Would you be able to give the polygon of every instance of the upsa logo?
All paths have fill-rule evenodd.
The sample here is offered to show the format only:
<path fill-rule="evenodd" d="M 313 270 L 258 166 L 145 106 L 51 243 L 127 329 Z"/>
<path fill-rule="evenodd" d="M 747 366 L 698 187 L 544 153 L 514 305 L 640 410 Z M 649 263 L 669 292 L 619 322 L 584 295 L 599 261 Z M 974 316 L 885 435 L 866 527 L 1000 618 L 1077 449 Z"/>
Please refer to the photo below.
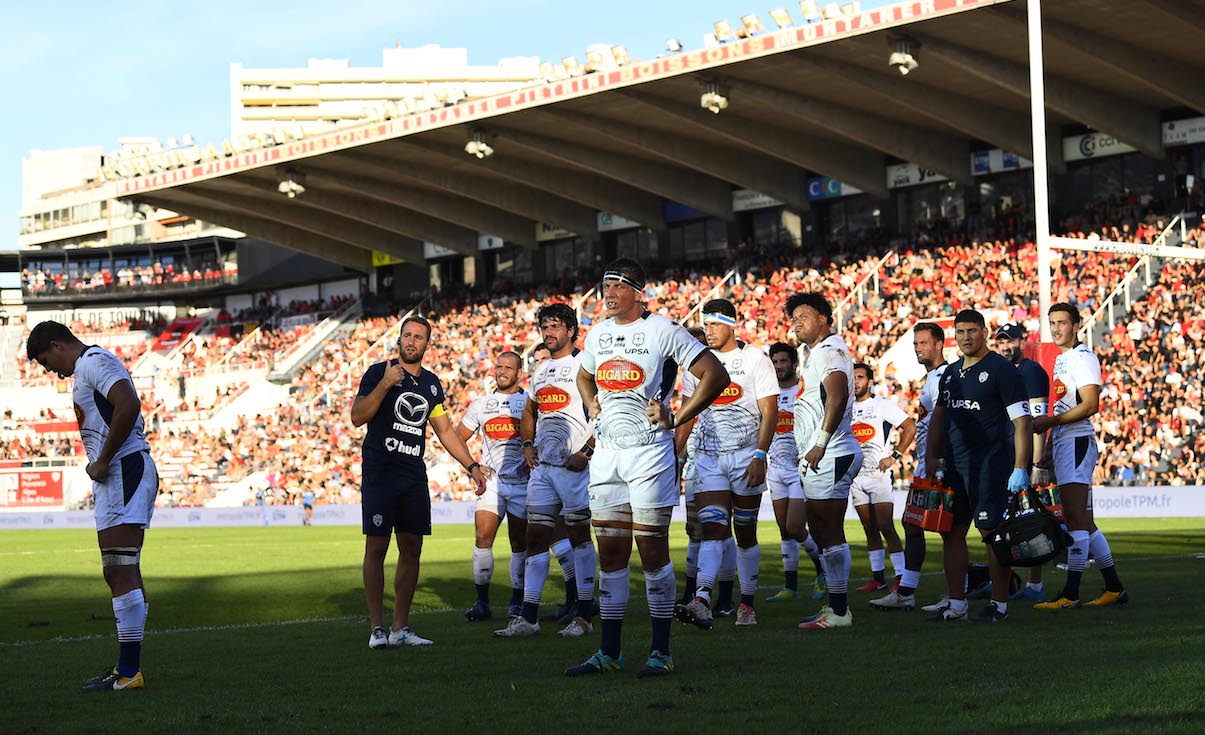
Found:
<path fill-rule="evenodd" d="M 794 428 L 794 413 L 786 411 L 779 411 L 776 427 L 776 433 L 783 434 L 792 433 Z"/>
<path fill-rule="evenodd" d="M 627 360 L 619 359 L 611 359 L 602 364 L 596 372 L 596 383 L 600 389 L 612 392 L 619 392 L 631 390 L 637 388 L 645 382 L 645 373 L 640 366 Z"/>
<path fill-rule="evenodd" d="M 540 411 L 544 413 L 558 411 L 566 407 L 570 401 L 570 397 L 568 393 L 562 389 L 552 386 L 545 386 L 536 392 L 536 400 Z"/>
<path fill-rule="evenodd" d="M 875 436 L 875 428 L 865 423 L 859 422 L 852 425 L 851 430 L 853 435 L 861 444 L 869 441 Z"/>
<path fill-rule="evenodd" d="M 722 406 L 731 404 L 741 399 L 743 395 L 743 390 L 739 384 L 731 382 L 714 401 L 712 405 Z"/>
<path fill-rule="evenodd" d="M 1067 388 L 1065 384 L 1060 380 L 1056 380 L 1054 383 L 1054 390 L 1056 399 L 1060 399 L 1064 397 L 1067 392 Z"/>
<path fill-rule="evenodd" d="M 498 441 L 504 441 L 514 439 L 519 436 L 519 423 L 514 417 L 508 416 L 501 416 L 487 421 L 484 426 L 484 433 L 489 438 Z"/>

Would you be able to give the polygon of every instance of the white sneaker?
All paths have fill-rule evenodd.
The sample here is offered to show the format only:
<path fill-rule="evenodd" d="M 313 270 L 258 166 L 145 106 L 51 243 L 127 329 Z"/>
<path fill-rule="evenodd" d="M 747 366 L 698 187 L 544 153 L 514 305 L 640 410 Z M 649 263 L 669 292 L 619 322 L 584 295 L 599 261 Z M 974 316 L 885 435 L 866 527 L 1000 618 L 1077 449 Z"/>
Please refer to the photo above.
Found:
<path fill-rule="evenodd" d="M 388 642 L 390 646 L 424 646 L 433 645 L 433 641 L 417 635 L 408 625 L 402 629 L 397 631 L 391 631 L 388 638 Z"/>
<path fill-rule="evenodd" d="M 883 597 L 870 601 L 870 605 L 881 610 L 912 610 L 915 606 L 915 599 L 914 595 L 902 595 L 896 590 L 892 590 L 890 593 Z"/>
<path fill-rule="evenodd" d="M 580 637 L 592 633 L 592 627 L 591 623 L 580 617 L 575 617 L 564 629 L 558 632 L 558 636 L 567 638 Z"/>
<path fill-rule="evenodd" d="M 536 635 L 540 632 L 540 628 L 539 623 L 530 623 L 522 616 L 511 619 L 506 628 L 493 631 L 495 636 L 504 638 L 515 637 L 530 637 Z"/>
<path fill-rule="evenodd" d="M 374 650 L 388 647 L 391 643 L 384 627 L 379 626 L 372 629 L 369 642 L 369 648 Z"/>
<path fill-rule="evenodd" d="M 951 607 L 947 605 L 946 607 L 942 608 L 932 616 L 925 619 L 929 622 L 965 622 L 969 621 L 967 608 L 957 612 Z"/>
<path fill-rule="evenodd" d="M 949 600 L 948 595 L 944 595 L 939 602 L 924 606 L 920 609 L 925 612 L 938 612 L 949 607 Z"/>

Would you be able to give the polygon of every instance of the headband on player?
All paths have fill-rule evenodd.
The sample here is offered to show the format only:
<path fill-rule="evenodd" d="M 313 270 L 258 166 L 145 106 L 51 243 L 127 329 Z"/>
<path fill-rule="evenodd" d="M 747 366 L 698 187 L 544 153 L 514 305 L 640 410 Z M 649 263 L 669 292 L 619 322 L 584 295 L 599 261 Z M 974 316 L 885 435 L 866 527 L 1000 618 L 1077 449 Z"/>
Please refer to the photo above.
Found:
<path fill-rule="evenodd" d="M 713 312 L 703 314 L 703 323 L 719 323 L 735 327 L 737 321 L 732 317 L 725 314 Z"/>
<path fill-rule="evenodd" d="M 603 282 L 618 282 L 628 286 L 637 291 L 643 291 L 644 284 L 640 283 L 628 276 L 618 271 L 606 271 L 603 276 Z"/>

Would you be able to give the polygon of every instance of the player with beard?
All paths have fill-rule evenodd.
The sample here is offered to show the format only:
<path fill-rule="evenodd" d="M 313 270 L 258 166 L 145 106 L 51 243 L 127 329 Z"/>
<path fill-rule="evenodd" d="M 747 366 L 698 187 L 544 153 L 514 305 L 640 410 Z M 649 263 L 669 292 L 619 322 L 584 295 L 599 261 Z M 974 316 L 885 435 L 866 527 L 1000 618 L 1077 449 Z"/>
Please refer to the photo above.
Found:
<path fill-rule="evenodd" d="M 542 307 L 537 314 L 537 323 L 552 357 L 539 367 L 531 382 L 532 398 L 524 412 L 521 427 L 526 462 L 532 473 L 528 485 L 528 505 L 527 556 L 522 611 L 506 628 L 494 632 L 499 637 L 527 637 L 539 633 L 538 609 L 550 567 L 549 549 L 558 517 L 562 512 L 572 548 L 578 589 L 576 616 L 559 635 L 577 638 L 592 631 L 594 573 L 597 557 L 590 533 L 589 476 L 585 471 L 595 450 L 592 429 L 576 380 L 581 356 L 575 345 L 578 333 L 576 314 L 569 304 L 557 303 Z"/>
<path fill-rule="evenodd" d="M 587 661 L 566 671 L 569 677 L 622 670 L 621 632 L 629 591 L 630 559 L 634 537 L 641 558 L 652 625 L 651 653 L 637 677 L 663 676 L 674 670 L 669 643 L 677 591 L 668 538 L 671 516 L 679 495 L 674 437 L 674 427 L 693 418 L 713 402 L 731 381 L 719 360 L 677 323 L 646 310 L 641 300 L 645 284 L 644 269 L 635 261 L 621 257 L 605 269 L 601 290 L 607 319 L 593 327 L 587 336 L 577 380 L 583 402 L 594 413 L 598 448 L 590 467 L 590 504 L 599 544 L 602 646 Z M 674 413 L 666 406 L 677 377 L 678 365 L 686 365 L 699 382 L 692 396 Z"/>
<path fill-rule="evenodd" d="M 1005 324 L 995 332 L 996 350 L 1018 368 L 1024 382 L 1029 399 L 1030 411 L 1035 420 L 1048 414 L 1049 408 L 1050 376 L 1042 366 L 1024 355 L 1026 331 L 1021 324 Z M 1041 565 L 1029 568 L 1029 580 L 1026 586 L 1019 589 L 1009 598 L 1037 602 L 1045 600 L 1043 588 L 1043 574 Z M 1045 433 L 1034 433 L 1033 438 L 1033 468 L 1031 472 L 1031 486 L 1047 485 L 1048 474 L 1041 466 L 1045 448 Z"/>
<path fill-rule="evenodd" d="M 927 441 L 926 471 L 931 479 L 936 478 L 940 459 L 944 457 L 944 481 L 953 493 L 953 525 L 950 531 L 942 533 L 944 565 L 948 599 L 946 606 L 928 620 L 935 622 L 967 621 L 966 574 L 969 561 L 966 536 L 972 521 L 984 538 L 1001 523 L 1011 495 L 1028 489 L 1032 449 L 1032 422 L 1025 387 L 1019 372 L 1008 360 L 987 348 L 985 322 L 979 311 L 962 310 L 955 318 L 955 333 L 962 358 L 952 364 L 943 375 Z M 988 545 L 987 554 L 991 579 L 991 600 L 981 614 L 970 619 L 974 622 L 999 623 L 1006 621 L 1010 571 Z"/>
<path fill-rule="evenodd" d="M 916 433 L 916 423 L 892 400 L 872 394 L 873 371 L 868 364 L 859 363 L 854 366 L 855 392 L 852 430 L 863 451 L 863 466 L 851 485 L 852 500 L 866 535 L 873 579 L 857 592 L 875 592 L 886 588 L 884 550 L 889 554 L 896 582 L 901 581 L 904 565 L 903 547 L 894 526 L 892 495 L 892 469 L 911 445 Z M 888 454 L 888 443 L 892 429 L 899 431 L 895 448 Z"/>
<path fill-rule="evenodd" d="M 1100 456 L 1091 419 L 1099 410 L 1102 379 L 1099 358 L 1078 339 L 1081 318 L 1076 307 L 1068 303 L 1057 303 L 1050 308 L 1048 316 L 1052 339 L 1061 351 L 1054 364 L 1055 394 L 1056 401 L 1052 415 L 1038 417 L 1034 422 L 1034 433 L 1051 432 L 1051 451 L 1049 455 L 1061 495 L 1067 528 L 1074 542 L 1068 551 L 1068 572 L 1064 587 L 1056 600 L 1036 604 L 1034 608 L 1053 611 L 1079 608 L 1079 584 L 1089 556 L 1093 557 L 1105 581 L 1105 592 L 1084 606 L 1101 607 L 1127 603 L 1129 596 L 1118 576 L 1107 540 L 1095 524 L 1091 501 L 1091 481 Z"/>
<path fill-rule="evenodd" d="M 696 418 L 696 463 L 699 476 L 695 499 L 704 540 L 699 551 L 697 596 L 681 610 L 681 620 L 709 630 L 714 623 L 709 599 L 721 566 L 724 544 L 735 532 L 741 599 L 736 622 L 738 626 L 756 625 L 754 604 L 760 567 L 760 547 L 757 541 L 756 526 L 765 480 L 770 445 L 773 439 L 777 420 L 778 389 L 771 361 L 760 349 L 736 340 L 736 306 L 724 299 L 712 299 L 702 307 L 707 344 L 727 370 L 731 381 L 718 398 Z"/>
<path fill-rule="evenodd" d="M 369 648 L 432 645 L 432 641 L 416 634 L 410 626 L 409 613 L 418 580 L 423 537 L 431 534 L 431 510 L 424 455 L 427 424 L 431 426 L 443 446 L 466 470 L 475 484 L 477 496 L 483 494 L 492 472 L 475 461 L 444 408 L 446 397 L 439 378 L 420 364 L 431 339 L 431 325 L 425 318 L 413 316 L 403 321 L 399 338 L 400 357 L 371 365 L 363 376 L 349 414 L 354 426 L 369 425 L 363 442 L 362 473 L 362 503 L 365 552 L 362 573 L 372 629 Z M 391 536 L 395 534 L 399 555 L 394 581 L 395 603 L 392 628 L 388 633 L 383 625 L 384 564 Z"/>
<path fill-rule="evenodd" d="M 482 441 L 483 463 L 493 472 L 484 494 L 477 497 L 475 515 L 475 545 L 473 553 L 473 572 L 477 598 L 473 606 L 466 610 L 465 617 L 470 622 L 490 619 L 489 589 L 494 567 L 493 545 L 502 520 L 506 518 L 511 549 L 510 576 L 512 594 L 510 602 L 511 612 L 518 614 L 522 602 L 525 559 L 526 497 L 529 471 L 523 454 L 519 432 L 521 418 L 528 402 L 528 394 L 520 387 L 521 372 L 519 355 L 511 350 L 497 355 L 494 368 L 495 392 L 472 400 L 458 428 L 459 436 L 466 442 L 477 433 Z"/>
<path fill-rule="evenodd" d="M 913 332 L 914 352 L 918 361 L 927 371 L 925 382 L 921 391 L 916 422 L 915 449 L 917 465 L 914 476 L 923 478 L 928 476 L 925 463 L 928 432 L 933 410 L 938 397 L 940 380 L 947 367 L 944 357 L 945 333 L 941 326 L 933 322 L 923 322 L 916 325 Z M 881 610 L 912 610 L 915 606 L 915 592 L 919 584 L 921 571 L 926 553 L 925 532 L 918 526 L 910 522 L 905 515 L 903 522 L 905 535 L 904 546 L 904 569 L 899 585 L 885 596 L 871 601 L 871 605 Z M 944 599 L 929 612 L 940 610 L 946 604 Z"/>
<path fill-rule="evenodd" d="M 844 521 L 852 481 L 862 466 L 862 452 L 851 430 L 853 398 L 853 359 L 843 340 L 833 332 L 833 308 L 822 295 L 815 293 L 797 293 L 787 300 L 785 310 L 799 341 L 811 350 L 803 375 L 801 388 L 794 404 L 795 429 L 803 498 L 790 499 L 788 506 L 788 530 L 798 537 L 803 520 L 803 501 L 807 501 L 806 520 L 821 550 L 821 560 L 826 576 L 829 604 L 800 623 L 800 629 L 811 630 L 852 626 L 852 616 L 847 607 L 848 580 L 852 561 L 849 547 L 844 534 Z"/>
<path fill-rule="evenodd" d="M 799 355 L 796 349 L 785 343 L 780 342 L 773 345 L 769 352 L 779 386 L 778 415 L 774 439 L 770 448 L 767 484 L 780 533 L 785 582 L 784 587 L 767 598 L 767 602 L 785 602 L 798 600 L 798 574 L 799 552 L 801 547 L 814 564 L 816 576 L 811 599 L 822 600 L 827 591 L 818 548 L 815 541 L 806 531 L 806 516 L 801 538 L 792 537 L 787 528 L 787 513 L 790 497 L 802 498 L 797 451 L 794 434 L 794 402 L 800 388 L 798 373 Z"/>

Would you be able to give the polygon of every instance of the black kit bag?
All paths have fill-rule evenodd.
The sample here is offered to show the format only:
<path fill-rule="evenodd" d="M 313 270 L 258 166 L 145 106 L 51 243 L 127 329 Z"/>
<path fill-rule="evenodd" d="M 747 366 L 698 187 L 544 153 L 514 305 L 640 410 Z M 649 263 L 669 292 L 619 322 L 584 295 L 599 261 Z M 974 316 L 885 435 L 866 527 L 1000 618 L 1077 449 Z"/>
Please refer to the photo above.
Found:
<path fill-rule="evenodd" d="M 1071 543 L 1071 539 L 1060 523 L 1035 493 L 1026 493 L 1029 509 L 1022 508 L 1022 493 L 1015 494 L 1011 497 L 1008 509 L 1001 524 L 983 540 L 992 547 L 997 558 L 1004 564 L 1017 567 L 1040 566 L 1058 557 Z"/>

